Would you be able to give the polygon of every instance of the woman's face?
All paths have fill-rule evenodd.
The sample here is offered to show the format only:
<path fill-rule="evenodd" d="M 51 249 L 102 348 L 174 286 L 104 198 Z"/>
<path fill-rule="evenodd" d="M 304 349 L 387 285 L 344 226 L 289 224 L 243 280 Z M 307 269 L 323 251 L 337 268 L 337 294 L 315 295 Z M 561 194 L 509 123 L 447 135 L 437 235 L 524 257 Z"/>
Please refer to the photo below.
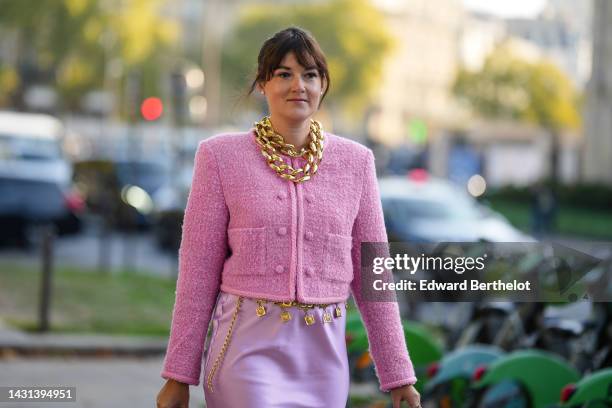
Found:
<path fill-rule="evenodd" d="M 283 119 L 292 122 L 301 122 L 309 119 L 317 111 L 325 84 L 316 67 L 305 67 L 299 64 L 293 52 L 290 52 L 284 57 L 279 66 L 273 72 L 269 81 L 260 86 L 266 96 L 271 116 L 278 119 Z"/>

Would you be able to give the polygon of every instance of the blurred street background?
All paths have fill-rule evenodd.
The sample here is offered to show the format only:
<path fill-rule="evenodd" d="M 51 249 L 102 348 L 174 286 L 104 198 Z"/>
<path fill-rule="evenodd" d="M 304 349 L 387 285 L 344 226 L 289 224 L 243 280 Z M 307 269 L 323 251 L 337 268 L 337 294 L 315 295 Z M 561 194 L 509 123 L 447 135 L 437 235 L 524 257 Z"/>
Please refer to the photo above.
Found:
<path fill-rule="evenodd" d="M 246 95 L 256 69 L 257 53 L 265 38 L 292 24 L 312 31 L 327 56 L 331 77 L 331 91 L 317 115 L 325 130 L 361 142 L 374 150 L 389 241 L 411 242 L 555 242 L 602 260 L 589 276 L 612 298 L 612 72 L 612 1 L 606 0 L 309 0 L 0 0 L 0 386 L 53 385 L 77 386 L 77 407 L 152 406 L 163 381 L 159 376 L 174 301 L 182 218 L 191 182 L 194 155 L 199 141 L 224 131 L 246 131 L 267 112 L 262 95 Z M 407 342 L 415 363 L 425 407 L 542 407 L 557 404 L 585 404 L 576 389 L 597 381 L 612 385 L 612 309 L 609 302 L 581 301 L 566 305 L 503 303 L 410 304 L 402 307 Z M 387 407 L 384 395 L 378 391 L 363 327 L 354 308 L 347 329 L 351 369 L 351 407 Z M 557 383 L 544 381 L 539 390 L 526 385 L 534 379 L 475 371 L 483 363 L 519 367 L 525 358 L 534 372 L 564 371 Z M 463 374 L 444 374 L 453 358 L 467 360 Z M 589 391 L 593 404 L 612 403 L 612 395 Z M 204 406 L 201 387 L 191 387 L 193 406 Z M 585 382 L 571 391 L 566 384 Z M 0 406 L 35 406 L 0 402 Z"/>

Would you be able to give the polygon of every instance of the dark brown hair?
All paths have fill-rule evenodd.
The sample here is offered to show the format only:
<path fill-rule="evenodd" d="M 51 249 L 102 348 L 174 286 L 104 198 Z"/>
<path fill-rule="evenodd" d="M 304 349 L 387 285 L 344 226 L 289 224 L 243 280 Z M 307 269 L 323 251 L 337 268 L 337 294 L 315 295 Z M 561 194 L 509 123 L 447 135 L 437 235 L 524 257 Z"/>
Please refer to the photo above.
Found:
<path fill-rule="evenodd" d="M 319 107 L 328 92 L 330 85 L 329 73 L 325 57 L 318 43 L 315 39 L 308 31 L 295 27 L 290 27 L 276 33 L 265 41 L 260 50 L 258 58 L 258 64 L 256 77 L 253 81 L 248 94 L 250 95 L 255 89 L 258 83 L 263 83 L 269 81 L 275 69 L 277 69 L 285 55 L 290 52 L 294 53 L 299 64 L 305 67 L 313 65 L 316 67 L 321 78 L 325 80 L 325 89 L 319 103 Z"/>

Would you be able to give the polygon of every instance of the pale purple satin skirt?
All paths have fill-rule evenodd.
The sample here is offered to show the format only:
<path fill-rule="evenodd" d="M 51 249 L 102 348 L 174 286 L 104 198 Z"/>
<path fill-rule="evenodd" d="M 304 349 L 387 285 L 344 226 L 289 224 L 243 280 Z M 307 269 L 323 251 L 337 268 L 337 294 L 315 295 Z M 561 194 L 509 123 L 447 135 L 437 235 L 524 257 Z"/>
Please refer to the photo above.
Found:
<path fill-rule="evenodd" d="M 325 309 L 332 314 L 331 322 L 323 322 L 324 309 L 318 308 L 311 309 L 309 313 L 315 316 L 315 324 L 307 325 L 304 319 L 304 311 L 295 307 L 287 308 L 293 318 L 286 323 L 280 319 L 281 308 L 271 303 L 266 304 L 267 314 L 261 317 L 256 314 L 257 302 L 253 299 L 244 297 L 233 327 L 232 336 L 223 358 L 212 376 L 212 392 L 209 388 L 209 374 L 222 348 L 237 304 L 238 296 L 222 292 L 218 298 L 212 321 L 212 333 L 204 364 L 204 389 L 207 408 L 346 408 L 349 389 L 349 373 L 345 337 L 346 310 L 343 303 L 338 304 L 343 315 L 337 318 L 334 313 L 335 303 Z"/>

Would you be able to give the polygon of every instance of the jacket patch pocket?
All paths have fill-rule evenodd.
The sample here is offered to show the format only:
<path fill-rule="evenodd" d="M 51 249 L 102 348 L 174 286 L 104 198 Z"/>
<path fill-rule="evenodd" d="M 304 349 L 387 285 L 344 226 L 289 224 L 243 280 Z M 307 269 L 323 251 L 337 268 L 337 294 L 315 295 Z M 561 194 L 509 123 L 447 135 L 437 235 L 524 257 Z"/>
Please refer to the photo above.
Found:
<path fill-rule="evenodd" d="M 266 242 L 265 238 L 266 230 L 265 226 L 260 228 L 234 228 L 228 230 L 228 243 L 231 250 L 231 255 L 227 261 L 227 266 L 232 272 L 232 274 L 247 275 L 257 275 L 264 274 L 265 269 L 266 249 Z"/>
<path fill-rule="evenodd" d="M 325 278 L 331 280 L 345 282 L 351 282 L 353 278 L 353 269 L 351 252 L 352 246 L 352 237 L 328 233 L 325 251 L 324 264 L 323 269 Z"/>

